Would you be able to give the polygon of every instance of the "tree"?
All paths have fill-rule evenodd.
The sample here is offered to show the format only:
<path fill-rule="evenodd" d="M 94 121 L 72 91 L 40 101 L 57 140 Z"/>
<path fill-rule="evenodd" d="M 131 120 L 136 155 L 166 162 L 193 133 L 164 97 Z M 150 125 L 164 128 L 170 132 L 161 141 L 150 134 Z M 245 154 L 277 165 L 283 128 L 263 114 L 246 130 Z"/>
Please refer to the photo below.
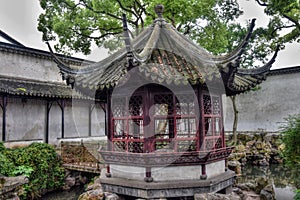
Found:
<path fill-rule="evenodd" d="M 231 44 L 230 39 L 226 33 L 228 28 L 228 21 L 233 22 L 242 13 L 239 8 L 236 0 L 194 0 L 190 1 L 180 0 L 175 1 L 163 0 L 72 0 L 41 0 L 40 4 L 44 11 L 39 17 L 39 21 L 38 30 L 43 33 L 43 40 L 48 41 L 54 40 L 59 42 L 55 47 L 57 51 L 64 53 L 74 51 L 89 54 L 91 50 L 91 44 L 94 43 L 98 46 L 113 50 L 120 46 L 120 38 L 122 31 L 122 14 L 126 13 L 129 26 L 133 29 L 134 34 L 138 34 L 146 25 L 150 24 L 155 17 L 154 10 L 154 6 L 159 3 L 163 4 L 165 7 L 164 17 L 179 31 L 189 36 L 190 38 L 199 43 L 205 48 L 214 53 L 225 53 Z"/>

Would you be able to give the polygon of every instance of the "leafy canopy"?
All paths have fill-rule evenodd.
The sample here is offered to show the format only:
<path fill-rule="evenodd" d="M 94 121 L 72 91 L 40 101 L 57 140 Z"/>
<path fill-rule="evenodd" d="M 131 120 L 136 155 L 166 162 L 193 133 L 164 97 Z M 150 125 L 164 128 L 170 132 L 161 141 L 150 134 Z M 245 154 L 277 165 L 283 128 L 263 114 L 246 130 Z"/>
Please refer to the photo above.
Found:
<path fill-rule="evenodd" d="M 164 17 L 178 30 L 200 44 L 205 48 L 214 53 L 222 53 L 227 51 L 227 47 L 230 43 L 228 35 L 226 33 L 230 26 L 228 22 L 233 23 L 236 18 L 242 13 L 240 10 L 236 0 L 190 0 L 192 1 L 180 0 L 173 1 L 165 0 L 67 0 L 41 0 L 40 4 L 45 12 L 40 15 L 39 20 L 38 30 L 43 32 L 43 40 L 48 41 L 52 40 L 60 42 L 54 47 L 61 52 L 71 52 L 69 51 L 81 52 L 85 54 L 89 54 L 91 50 L 91 44 L 94 43 L 98 46 L 113 50 L 120 46 L 122 33 L 122 14 L 126 13 L 129 25 L 135 35 L 137 34 L 153 21 L 156 17 L 154 11 L 155 4 L 163 4 L 165 8 Z"/>
<path fill-rule="evenodd" d="M 129 26 L 135 36 L 155 19 L 154 8 L 156 4 L 163 4 L 165 8 L 164 17 L 179 31 L 184 34 L 209 51 L 215 54 L 221 54 L 233 50 L 237 44 L 242 39 L 246 32 L 246 28 L 236 21 L 243 13 L 240 8 L 237 0 L 192 0 L 188 1 L 184 0 L 128 0 L 40 0 L 40 4 L 44 11 L 39 17 L 39 21 L 38 30 L 43 33 L 43 40 L 48 41 L 52 40 L 58 42 L 55 46 L 56 50 L 64 53 L 77 52 L 81 52 L 87 55 L 91 52 L 91 45 L 95 44 L 99 47 L 103 47 L 112 51 L 123 45 L 122 34 L 122 15 L 124 12 L 127 16 Z M 251 39 L 251 45 L 248 45 L 247 53 L 244 58 L 244 63 L 245 67 L 252 66 L 254 60 L 266 61 L 269 54 L 274 51 L 277 44 L 282 44 L 283 49 L 285 44 L 291 42 L 299 42 L 300 31 L 299 20 L 299 0 L 250 0 L 263 7 L 265 13 L 269 18 L 269 23 L 267 27 L 260 27 L 256 29 L 254 35 Z"/>

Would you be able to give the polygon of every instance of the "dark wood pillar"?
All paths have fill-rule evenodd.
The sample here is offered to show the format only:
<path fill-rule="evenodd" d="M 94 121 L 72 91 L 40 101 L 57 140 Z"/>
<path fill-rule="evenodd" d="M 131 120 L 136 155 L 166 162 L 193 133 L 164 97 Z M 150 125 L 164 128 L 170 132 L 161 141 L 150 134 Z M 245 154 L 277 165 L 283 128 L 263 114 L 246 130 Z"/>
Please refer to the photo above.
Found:
<path fill-rule="evenodd" d="M 152 176 L 151 173 L 151 167 L 146 167 L 146 171 L 144 181 L 147 182 L 153 182 L 153 178 L 150 176 Z"/>
<path fill-rule="evenodd" d="M 50 116 L 50 112 L 53 102 L 47 101 L 46 106 L 46 128 L 44 137 L 44 141 L 45 143 L 49 143 L 49 128 Z"/>
<path fill-rule="evenodd" d="M 111 93 L 109 90 L 107 93 L 107 102 L 106 106 L 107 104 L 106 113 L 106 126 L 107 131 L 106 133 L 108 138 L 107 145 L 108 151 L 111 151 L 112 149 L 112 123 L 111 119 L 112 121 L 111 100 Z"/>
<path fill-rule="evenodd" d="M 201 86 L 198 86 L 198 96 L 197 94 L 199 109 L 199 113 L 198 130 L 198 136 L 197 147 L 197 151 L 200 151 L 202 148 L 201 147 L 204 141 L 204 136 L 203 129 L 204 125 L 203 108 L 203 104 L 202 93 Z"/>
<path fill-rule="evenodd" d="M 203 180 L 207 179 L 206 169 L 206 165 L 204 164 L 202 164 L 201 167 L 201 174 L 200 179 Z"/>
<path fill-rule="evenodd" d="M 5 95 L 3 96 L 2 97 L 2 101 L 0 105 L 2 109 L 2 140 L 3 142 L 6 141 L 6 116 L 7 100 L 7 96 Z"/>
<path fill-rule="evenodd" d="M 64 127 L 65 121 L 64 123 L 65 119 L 64 121 L 65 113 L 64 115 L 65 104 L 65 100 L 63 99 L 59 102 L 58 103 L 59 107 L 60 105 L 61 111 L 61 138 L 64 138 Z"/>

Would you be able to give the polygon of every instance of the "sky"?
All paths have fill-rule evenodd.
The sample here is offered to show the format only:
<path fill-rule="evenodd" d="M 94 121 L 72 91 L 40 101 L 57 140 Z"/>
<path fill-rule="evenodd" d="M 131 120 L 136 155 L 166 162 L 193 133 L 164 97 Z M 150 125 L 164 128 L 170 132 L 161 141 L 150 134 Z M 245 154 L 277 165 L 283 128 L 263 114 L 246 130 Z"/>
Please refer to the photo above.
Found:
<path fill-rule="evenodd" d="M 44 50 L 48 51 L 47 45 L 42 41 L 42 34 L 37 30 L 38 18 L 39 15 L 42 11 L 39 4 L 39 0 L 0 0 L 0 30 L 1 30 L 19 42 L 28 47 Z M 275 63 L 273 65 L 272 69 L 297 66 L 300 66 L 300 44 L 287 44 L 285 51 L 280 51 L 277 58 Z M 244 22 L 253 18 L 256 18 L 256 25 L 257 27 L 266 25 L 268 23 L 268 19 L 264 17 L 263 10 L 258 5 L 254 4 L 254 0 L 239 0 L 240 5 L 242 10 L 244 10 L 244 14 L 241 20 Z M 107 52 L 102 49 L 96 48 L 92 50 L 92 54 L 88 56 L 85 56 L 81 54 L 75 54 L 71 56 L 82 58 L 89 60 L 99 61 L 107 56 Z"/>

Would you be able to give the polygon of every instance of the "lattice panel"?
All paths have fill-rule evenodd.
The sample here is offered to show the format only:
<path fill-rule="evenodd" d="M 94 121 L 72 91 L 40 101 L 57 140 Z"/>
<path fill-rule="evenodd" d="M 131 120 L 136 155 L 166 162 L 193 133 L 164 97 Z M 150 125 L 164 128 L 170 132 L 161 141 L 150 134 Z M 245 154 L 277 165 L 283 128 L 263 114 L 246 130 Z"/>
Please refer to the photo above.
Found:
<path fill-rule="evenodd" d="M 129 111 L 131 116 L 142 116 L 143 114 L 143 97 L 141 96 L 133 96 L 130 98 L 129 105 Z"/>
<path fill-rule="evenodd" d="M 177 95 L 176 108 L 176 114 L 179 115 L 195 115 L 195 102 L 194 95 L 190 94 L 186 94 L 184 95 Z"/>
<path fill-rule="evenodd" d="M 125 97 L 121 97 L 119 98 L 113 98 L 112 103 L 112 109 L 113 117 L 122 117 L 126 115 L 127 114 L 126 109 L 126 99 Z"/>
<path fill-rule="evenodd" d="M 173 114 L 174 107 L 173 104 L 173 95 L 171 94 L 160 94 L 158 95 L 154 95 L 154 113 L 156 116 L 159 115 L 164 115 Z"/>
<path fill-rule="evenodd" d="M 208 95 L 203 95 L 203 107 L 204 111 L 203 109 L 204 114 L 208 114 L 208 115 L 212 114 L 212 106 L 211 97 Z"/>
<path fill-rule="evenodd" d="M 215 148 L 218 149 L 223 147 L 223 145 L 222 138 L 218 138 L 215 143 Z"/>
<path fill-rule="evenodd" d="M 220 97 L 216 96 L 213 96 L 212 98 L 213 110 L 213 114 L 216 115 L 221 115 L 221 108 L 220 101 Z"/>
<path fill-rule="evenodd" d="M 144 146 L 143 142 L 128 142 L 128 151 L 134 153 L 143 153 L 143 144 Z"/>
<path fill-rule="evenodd" d="M 155 150 L 168 151 L 173 149 L 173 145 L 168 141 L 156 141 L 155 144 Z"/>
<path fill-rule="evenodd" d="M 206 139 L 205 142 L 206 142 L 205 145 L 205 150 L 208 151 L 213 150 L 215 146 L 215 141 L 212 137 L 212 139 Z"/>
<path fill-rule="evenodd" d="M 114 142 L 113 143 L 113 147 L 114 151 L 119 151 L 123 152 L 126 151 L 126 142 L 124 141 L 116 141 Z"/>

